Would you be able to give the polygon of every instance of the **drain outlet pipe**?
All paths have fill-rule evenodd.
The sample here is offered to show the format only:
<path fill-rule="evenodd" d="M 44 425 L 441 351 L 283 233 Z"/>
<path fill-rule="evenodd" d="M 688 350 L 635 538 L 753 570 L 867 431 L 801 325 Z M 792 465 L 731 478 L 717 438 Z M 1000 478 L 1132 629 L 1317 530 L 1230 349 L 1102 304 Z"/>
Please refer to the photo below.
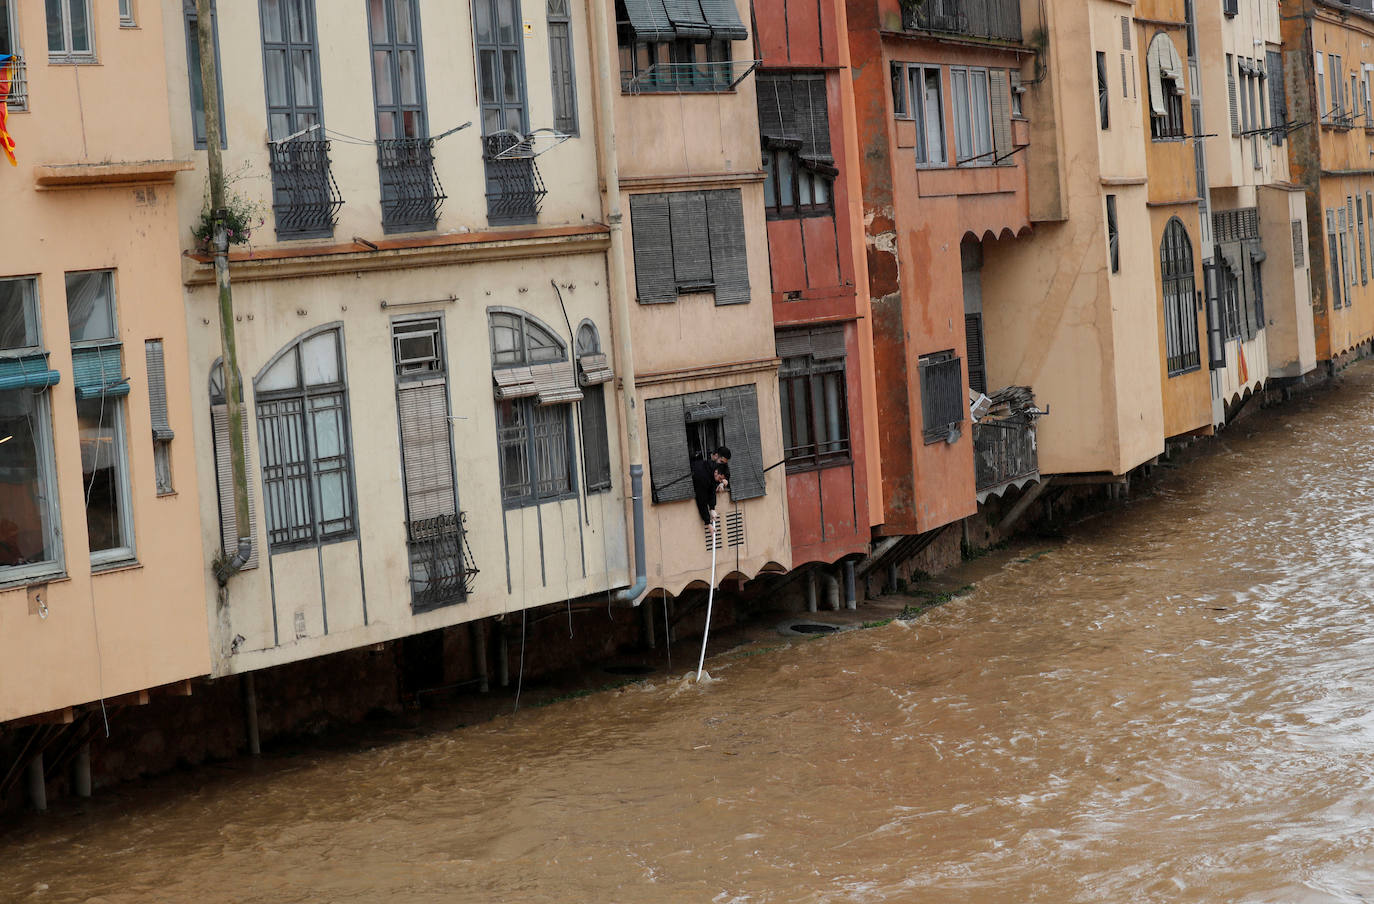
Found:
<path fill-rule="evenodd" d="M 711 523 L 712 537 L 712 557 L 710 579 L 708 594 L 708 605 L 701 649 L 696 679 L 699 684 L 702 675 L 712 615 L 712 609 L 715 586 L 717 551 L 719 544 L 719 535 L 717 521 L 713 518 Z"/>
<path fill-rule="evenodd" d="M 612 328 L 622 401 L 621 416 L 627 441 L 631 494 L 635 580 L 632 585 L 613 594 L 610 603 L 619 606 L 638 606 L 647 586 L 647 569 L 644 532 L 643 467 L 640 439 L 634 354 L 630 321 L 631 311 L 626 276 L 626 263 L 614 121 L 615 116 L 608 34 L 609 25 L 603 0 L 587 0 L 594 60 L 596 136 L 604 218 L 608 226 L 610 249 L 607 280 L 611 303 Z"/>

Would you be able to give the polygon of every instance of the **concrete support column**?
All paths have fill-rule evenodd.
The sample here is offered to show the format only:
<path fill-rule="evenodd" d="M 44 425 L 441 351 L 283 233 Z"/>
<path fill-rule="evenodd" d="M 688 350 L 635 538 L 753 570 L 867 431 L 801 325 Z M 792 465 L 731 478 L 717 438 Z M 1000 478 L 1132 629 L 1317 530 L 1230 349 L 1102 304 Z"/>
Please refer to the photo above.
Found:
<path fill-rule="evenodd" d="M 241 682 L 246 736 L 250 755 L 257 756 L 261 753 L 255 682 L 255 672 L 246 672 L 241 677 Z"/>
<path fill-rule="evenodd" d="M 73 788 L 76 795 L 81 798 L 90 798 L 92 789 L 90 763 L 90 746 L 87 742 L 78 749 L 73 765 Z"/>
<path fill-rule="evenodd" d="M 817 577 L 814 570 L 807 573 L 805 588 L 805 593 L 808 613 L 813 613 L 817 612 Z"/>
<path fill-rule="evenodd" d="M 845 593 L 845 604 L 847 609 L 852 610 L 857 610 L 857 604 L 855 570 L 853 560 L 846 560 L 843 564 L 844 585 Z"/>
<path fill-rule="evenodd" d="M 43 756 L 41 751 L 29 761 L 27 768 L 28 788 L 30 804 L 36 811 L 45 811 L 47 807 Z"/>
<path fill-rule="evenodd" d="M 474 666 L 479 682 L 479 692 L 488 693 L 490 689 L 488 670 L 487 641 L 487 633 L 485 620 L 480 619 L 470 624 L 471 640 L 474 658 Z"/>
<path fill-rule="evenodd" d="M 500 688 L 507 688 L 509 684 L 509 658 L 505 624 L 501 622 L 496 622 L 497 655 L 498 680 Z"/>
<path fill-rule="evenodd" d="M 840 582 L 835 572 L 831 570 L 821 571 L 821 577 L 824 584 L 826 605 L 833 611 L 841 609 L 840 594 Z"/>
<path fill-rule="evenodd" d="M 897 580 L 898 570 L 896 562 L 890 562 L 887 567 L 887 588 L 886 592 L 890 594 L 896 593 L 898 589 Z"/>

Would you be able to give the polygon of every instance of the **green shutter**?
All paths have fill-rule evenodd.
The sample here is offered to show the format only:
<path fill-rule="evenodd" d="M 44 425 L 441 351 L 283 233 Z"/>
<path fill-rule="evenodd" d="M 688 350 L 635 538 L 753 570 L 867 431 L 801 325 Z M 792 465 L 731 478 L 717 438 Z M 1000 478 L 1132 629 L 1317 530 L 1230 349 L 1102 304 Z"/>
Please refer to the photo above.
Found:
<path fill-rule="evenodd" d="M 129 383 L 122 375 L 121 346 L 118 342 L 97 346 L 74 348 L 72 353 L 73 359 L 73 380 L 78 400 L 101 397 L 121 397 L 129 394 Z"/>
<path fill-rule="evenodd" d="M 624 6 L 637 40 L 647 42 L 669 41 L 674 39 L 675 33 L 672 23 L 667 14 L 663 0 L 625 0 Z"/>
<path fill-rule="evenodd" d="M 756 385 L 750 384 L 746 386 L 733 387 L 720 391 L 726 411 L 724 427 L 725 444 L 731 448 L 730 473 L 731 499 L 739 501 L 766 496 L 766 484 L 762 456 Z"/>
<path fill-rule="evenodd" d="M 644 405 L 650 464 L 650 478 L 653 502 L 660 503 L 694 498 L 690 475 L 683 396 L 670 396 L 645 401 Z"/>
<path fill-rule="evenodd" d="M 677 295 L 673 259 L 673 238 L 670 223 L 668 194 L 638 194 L 630 197 L 631 224 L 637 296 L 639 303 L 655 303 L 676 300 Z"/>
<path fill-rule="evenodd" d="M 712 37 L 718 40 L 729 41 L 744 40 L 748 39 L 748 33 L 743 24 L 733 0 L 699 0 L 706 21 L 711 27 Z"/>
<path fill-rule="evenodd" d="M 664 0 L 663 4 L 672 23 L 677 38 L 703 40 L 711 37 L 711 29 L 703 14 L 700 0 Z"/>
<path fill-rule="evenodd" d="M 715 283 L 715 304 L 720 305 L 749 303 L 750 291 L 742 202 L 739 189 L 705 192 L 707 217 L 709 224 L 710 254 Z"/>
<path fill-rule="evenodd" d="M 60 373 L 47 367 L 47 352 L 11 358 L 0 358 L 0 391 L 27 389 L 40 389 L 59 384 Z"/>

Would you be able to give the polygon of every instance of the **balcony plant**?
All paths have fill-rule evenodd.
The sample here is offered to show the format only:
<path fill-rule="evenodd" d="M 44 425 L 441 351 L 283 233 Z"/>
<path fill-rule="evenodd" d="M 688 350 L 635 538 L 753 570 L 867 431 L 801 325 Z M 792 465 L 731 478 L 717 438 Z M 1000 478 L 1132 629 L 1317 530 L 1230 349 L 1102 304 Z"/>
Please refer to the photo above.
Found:
<path fill-rule="evenodd" d="M 232 187 L 244 178 L 246 169 L 226 175 L 224 220 L 229 246 L 248 244 L 255 229 L 264 225 L 266 221 L 265 206 Z M 213 253 L 214 217 L 210 205 L 209 189 L 207 184 L 201 213 L 192 231 L 195 251 L 204 254 Z"/>

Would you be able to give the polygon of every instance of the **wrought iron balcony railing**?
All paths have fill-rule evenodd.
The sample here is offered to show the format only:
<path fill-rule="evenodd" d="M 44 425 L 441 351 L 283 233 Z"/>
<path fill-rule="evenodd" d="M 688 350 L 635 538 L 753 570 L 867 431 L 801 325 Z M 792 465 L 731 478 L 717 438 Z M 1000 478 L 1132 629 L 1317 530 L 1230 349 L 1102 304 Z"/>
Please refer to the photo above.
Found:
<path fill-rule="evenodd" d="M 446 197 L 434 167 L 433 138 L 377 139 L 378 160 L 381 182 L 381 203 L 383 227 L 387 231 L 422 231 L 435 229 L 443 202 Z"/>
<path fill-rule="evenodd" d="M 278 238 L 287 239 L 332 236 L 342 198 L 332 175 L 329 154 L 330 144 L 329 140 L 310 140 L 295 138 L 287 141 L 269 143 L 270 164 L 273 186 L 273 207 Z"/>
<path fill-rule="evenodd" d="M 534 159 L 534 152 L 526 147 L 521 136 L 513 132 L 505 131 L 482 137 L 486 179 L 486 190 L 489 222 L 496 224 L 535 223 L 544 197 L 548 194 Z"/>
<path fill-rule="evenodd" d="M 726 60 L 705 62 L 656 63 L 637 73 L 622 71 L 622 92 L 629 94 L 660 93 L 721 93 L 734 90 L 760 63 L 756 60 Z"/>
<path fill-rule="evenodd" d="M 478 571 L 473 562 L 465 525 L 466 513 L 444 515 L 408 522 L 408 540 L 412 593 L 412 607 L 415 612 L 427 611 L 466 600 Z"/>
<path fill-rule="evenodd" d="M 7 94 L 2 98 L 10 112 L 20 112 L 28 110 L 28 93 L 27 66 L 24 57 L 17 55 L 8 61 L 9 89 Z"/>
<path fill-rule="evenodd" d="M 976 487 L 980 501 L 1012 484 L 1037 477 L 1039 473 L 1034 421 L 1023 416 L 1004 419 L 987 419 L 973 424 Z"/>
<path fill-rule="evenodd" d="M 1020 0 L 910 0 L 904 7 L 904 25 L 909 30 L 921 30 L 961 36 L 1015 42 L 1022 42 Z"/>

